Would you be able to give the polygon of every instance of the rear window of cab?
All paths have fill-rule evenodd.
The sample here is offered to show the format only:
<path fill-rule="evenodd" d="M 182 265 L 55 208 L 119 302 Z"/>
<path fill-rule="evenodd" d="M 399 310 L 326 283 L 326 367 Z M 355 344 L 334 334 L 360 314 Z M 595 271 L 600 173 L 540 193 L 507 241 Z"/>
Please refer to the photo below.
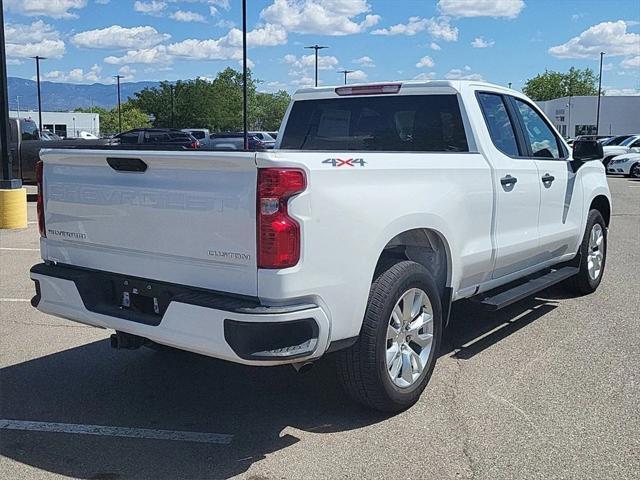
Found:
<path fill-rule="evenodd" d="M 465 152 L 469 150 L 457 95 L 386 95 L 362 97 L 294 101 L 279 148 L 295 150 L 364 151 L 458 152 Z"/>

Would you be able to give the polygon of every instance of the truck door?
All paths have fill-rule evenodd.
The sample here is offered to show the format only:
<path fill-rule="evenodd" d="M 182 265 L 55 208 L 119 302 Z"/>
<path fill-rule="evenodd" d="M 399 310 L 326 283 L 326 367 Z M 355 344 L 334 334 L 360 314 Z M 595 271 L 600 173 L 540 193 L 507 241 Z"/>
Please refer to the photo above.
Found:
<path fill-rule="evenodd" d="M 539 174 L 535 159 L 527 158 L 522 149 L 522 141 L 518 138 L 520 134 L 513 109 L 504 95 L 488 92 L 478 92 L 477 96 L 483 113 L 489 136 L 484 143 L 485 152 L 493 166 L 493 183 L 496 193 L 494 228 L 495 256 L 493 278 L 499 278 L 538 264 L 537 253 L 539 249 L 538 215 L 541 191 Z"/>
<path fill-rule="evenodd" d="M 583 203 L 582 190 L 579 183 L 580 179 L 574 172 L 567 161 L 568 153 L 560 140 L 544 117 L 529 103 L 514 97 L 512 101 L 520 123 L 521 124 L 528 156 L 535 159 L 540 176 L 541 198 L 538 219 L 539 247 L 538 255 L 540 262 L 557 259 L 568 253 L 575 253 L 578 237 L 581 240 Z"/>

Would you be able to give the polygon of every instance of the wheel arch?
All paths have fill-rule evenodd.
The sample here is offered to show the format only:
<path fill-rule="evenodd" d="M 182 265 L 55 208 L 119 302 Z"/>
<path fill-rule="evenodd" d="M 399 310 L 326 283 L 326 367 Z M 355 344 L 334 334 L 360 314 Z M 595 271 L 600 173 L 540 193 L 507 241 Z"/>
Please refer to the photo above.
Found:
<path fill-rule="evenodd" d="M 610 220 L 611 216 L 611 205 L 609 199 L 604 195 L 600 194 L 593 198 L 590 204 L 589 210 L 595 209 L 599 211 L 602 215 L 605 221 L 606 226 L 609 227 Z"/>
<path fill-rule="evenodd" d="M 377 272 L 381 265 L 387 261 L 393 259 L 414 261 L 422 265 L 432 274 L 440 294 L 443 311 L 443 321 L 446 325 L 448 321 L 452 296 L 452 288 L 453 266 L 451 247 L 444 234 L 439 230 L 428 227 L 417 227 L 404 230 L 396 234 L 386 242 L 377 259 L 375 271 Z"/>

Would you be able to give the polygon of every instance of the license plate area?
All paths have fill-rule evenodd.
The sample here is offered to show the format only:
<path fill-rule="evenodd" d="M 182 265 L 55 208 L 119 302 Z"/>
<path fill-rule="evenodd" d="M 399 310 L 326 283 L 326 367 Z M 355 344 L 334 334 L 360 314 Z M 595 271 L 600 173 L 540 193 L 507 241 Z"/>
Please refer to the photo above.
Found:
<path fill-rule="evenodd" d="M 174 294 L 164 285 L 160 285 L 153 282 L 137 279 L 125 279 L 113 280 L 115 293 L 115 297 L 119 302 L 119 308 L 136 314 L 160 317 L 164 314 Z"/>

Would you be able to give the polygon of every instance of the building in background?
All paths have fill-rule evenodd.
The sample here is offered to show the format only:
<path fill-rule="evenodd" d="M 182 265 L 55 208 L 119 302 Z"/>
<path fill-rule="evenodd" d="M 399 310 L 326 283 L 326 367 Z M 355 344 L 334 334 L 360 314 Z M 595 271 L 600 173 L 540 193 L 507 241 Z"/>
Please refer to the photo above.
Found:
<path fill-rule="evenodd" d="M 596 134 L 597 96 L 575 96 L 573 97 L 564 97 L 546 101 L 536 102 L 559 131 L 565 138 L 573 138 L 579 135 Z M 635 134 L 640 133 L 640 96 L 601 96 L 599 135 L 610 135 Z"/>
<path fill-rule="evenodd" d="M 73 138 L 78 137 L 80 132 L 84 131 L 100 137 L 100 127 L 99 114 L 95 113 L 59 112 L 49 112 L 43 111 L 42 115 L 43 129 L 51 131 L 64 138 Z M 38 121 L 38 111 L 10 111 L 9 116 L 13 118 L 27 118 L 32 119 L 37 125 Z"/>

